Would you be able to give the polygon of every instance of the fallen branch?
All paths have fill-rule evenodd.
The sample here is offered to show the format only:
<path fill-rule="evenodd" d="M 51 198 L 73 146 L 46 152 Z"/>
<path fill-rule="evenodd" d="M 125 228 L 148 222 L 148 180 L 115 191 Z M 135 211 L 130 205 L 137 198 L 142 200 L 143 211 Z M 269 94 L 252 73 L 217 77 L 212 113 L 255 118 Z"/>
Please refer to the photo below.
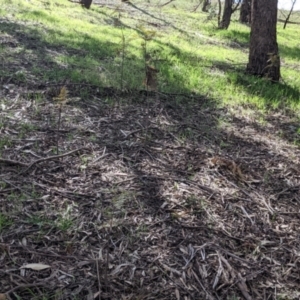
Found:
<path fill-rule="evenodd" d="M 289 24 L 293 24 L 300 25 L 300 22 L 290 21 L 286 22 Z M 278 22 L 284 23 L 287 21 L 282 19 L 277 19 Z"/>

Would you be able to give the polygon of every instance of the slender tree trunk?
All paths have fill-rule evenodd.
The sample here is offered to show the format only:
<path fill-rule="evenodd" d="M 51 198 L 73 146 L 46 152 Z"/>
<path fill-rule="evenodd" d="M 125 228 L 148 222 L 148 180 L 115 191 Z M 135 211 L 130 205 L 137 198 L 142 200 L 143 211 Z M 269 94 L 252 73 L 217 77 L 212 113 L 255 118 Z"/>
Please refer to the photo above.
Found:
<path fill-rule="evenodd" d="M 81 3 L 85 8 L 89 9 L 92 3 L 92 0 L 81 0 Z"/>
<path fill-rule="evenodd" d="M 251 0 L 243 0 L 242 5 L 241 3 L 240 13 L 240 17 L 239 21 L 242 23 L 249 24 L 251 23 Z"/>
<path fill-rule="evenodd" d="M 232 11 L 233 0 L 225 0 L 223 14 L 222 19 L 219 24 L 218 27 L 220 29 L 228 29 L 228 28 L 230 24 L 231 19 Z"/>
<path fill-rule="evenodd" d="M 211 0 L 204 0 L 202 8 L 203 13 L 204 12 L 208 12 L 208 9 L 211 3 Z"/>
<path fill-rule="evenodd" d="M 221 13 L 222 7 L 221 0 L 218 0 L 218 13 L 217 17 L 218 23 L 218 27 L 220 24 L 221 17 Z"/>
<path fill-rule="evenodd" d="M 278 0 L 252 0 L 252 16 L 250 40 L 250 46 L 249 61 L 247 67 L 247 72 L 254 75 L 264 76 L 276 82 L 280 80 L 280 59 L 278 50 L 276 26 L 277 22 L 277 8 Z"/>
<path fill-rule="evenodd" d="M 296 0 L 292 0 L 292 6 L 288 15 L 284 23 L 283 29 L 285 29 L 291 15 L 293 11 L 295 3 L 296 3 Z"/>
<path fill-rule="evenodd" d="M 169 4 L 174 1 L 176 0 L 170 0 L 160 6 L 161 7 L 165 6 Z M 123 0 L 123 2 L 124 2 L 124 1 Z"/>

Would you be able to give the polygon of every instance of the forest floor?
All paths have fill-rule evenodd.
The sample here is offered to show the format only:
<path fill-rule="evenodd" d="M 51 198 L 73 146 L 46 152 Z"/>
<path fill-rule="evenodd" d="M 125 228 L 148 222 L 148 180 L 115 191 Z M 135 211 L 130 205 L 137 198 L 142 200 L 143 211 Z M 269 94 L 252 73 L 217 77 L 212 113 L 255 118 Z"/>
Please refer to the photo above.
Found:
<path fill-rule="evenodd" d="M 142 89 L 120 89 L 111 86 L 101 87 L 87 81 L 80 83 L 69 80 L 54 82 L 31 76 L 34 63 L 45 72 L 53 67 L 41 52 L 33 58 L 32 53 L 38 51 L 37 40 L 22 34 L 22 30 L 11 30 L 12 19 L 0 18 L 1 59 L 5 57 L 0 80 L 0 299 L 190 299 L 300 299 L 300 160 L 298 112 L 287 108 L 262 111 L 249 104 L 241 106 L 221 105 L 208 95 L 192 92 L 152 92 Z M 21 45 L 30 51 L 16 52 Z M 50 51 L 64 51 L 63 46 Z M 22 75 L 18 70 L 27 70 Z M 16 27 L 21 23 L 15 20 Z"/>

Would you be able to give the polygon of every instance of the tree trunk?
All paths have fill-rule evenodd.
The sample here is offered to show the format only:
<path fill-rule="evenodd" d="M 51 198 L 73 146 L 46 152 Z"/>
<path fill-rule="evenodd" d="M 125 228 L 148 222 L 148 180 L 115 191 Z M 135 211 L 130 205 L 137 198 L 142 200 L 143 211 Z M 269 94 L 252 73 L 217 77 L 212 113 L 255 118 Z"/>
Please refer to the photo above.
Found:
<path fill-rule="evenodd" d="M 240 17 L 239 21 L 242 23 L 249 24 L 251 23 L 251 0 L 243 0 L 242 5 L 241 3 L 240 13 Z"/>
<path fill-rule="evenodd" d="M 228 28 L 230 24 L 231 19 L 232 11 L 233 0 L 225 0 L 223 14 L 222 19 L 218 26 L 219 29 L 228 29 Z"/>
<path fill-rule="evenodd" d="M 92 0 L 81 0 L 81 3 L 85 8 L 89 9 L 92 3 Z"/>
<path fill-rule="evenodd" d="M 204 12 L 208 12 L 208 9 L 211 3 L 211 0 L 204 0 L 202 8 L 203 13 Z"/>
<path fill-rule="evenodd" d="M 250 46 L 249 61 L 247 67 L 247 72 L 254 75 L 265 76 L 276 82 L 280 80 L 280 59 L 278 50 L 276 26 L 277 20 L 277 8 L 278 0 L 252 0 L 252 16 L 250 40 Z"/>

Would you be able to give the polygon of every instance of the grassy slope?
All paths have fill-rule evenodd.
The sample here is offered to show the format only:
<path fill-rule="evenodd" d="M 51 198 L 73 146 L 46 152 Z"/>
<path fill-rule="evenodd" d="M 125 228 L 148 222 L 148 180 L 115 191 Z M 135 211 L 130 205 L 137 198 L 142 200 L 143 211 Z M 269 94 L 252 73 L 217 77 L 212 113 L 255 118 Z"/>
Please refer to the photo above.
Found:
<path fill-rule="evenodd" d="M 154 31 L 154 38 L 147 42 L 146 50 L 155 66 L 160 69 L 160 92 L 193 92 L 206 95 L 222 104 L 253 104 L 262 109 L 279 106 L 299 111 L 299 106 L 300 79 L 298 75 L 300 64 L 298 37 L 300 33 L 300 26 L 290 24 L 286 30 L 278 29 L 278 39 L 282 60 L 282 76 L 286 84 L 275 85 L 263 80 L 247 76 L 243 72 L 247 62 L 249 34 L 249 28 L 234 21 L 228 31 L 216 31 L 215 26 L 216 20 L 208 21 L 207 15 L 199 12 L 192 13 L 192 4 L 184 4 L 184 1 L 177 1 L 177 7 L 170 5 L 161 8 L 144 4 L 144 1 L 134 1 L 139 13 L 133 14 L 122 11 L 123 7 L 119 5 L 114 10 L 101 6 L 93 5 L 91 10 L 83 10 L 79 5 L 65 1 L 5 1 L 0 10 L 1 15 L 21 22 L 14 28 L 7 29 L 8 33 L 17 30 L 23 31 L 27 37 L 37 38 L 37 47 L 41 47 L 46 59 L 51 64 L 51 68 L 43 68 L 40 64 L 34 65 L 35 58 L 31 56 L 33 67 L 30 71 L 37 81 L 62 81 L 67 79 L 73 82 L 87 82 L 103 86 L 121 87 L 122 63 L 124 68 L 122 87 L 130 88 L 141 88 L 144 76 L 144 50 L 142 44 L 143 29 Z M 29 54 L 27 49 L 19 48 L 16 52 Z M 121 26 L 114 26 L 117 18 Z M 63 45 L 67 50 L 61 51 Z"/>

